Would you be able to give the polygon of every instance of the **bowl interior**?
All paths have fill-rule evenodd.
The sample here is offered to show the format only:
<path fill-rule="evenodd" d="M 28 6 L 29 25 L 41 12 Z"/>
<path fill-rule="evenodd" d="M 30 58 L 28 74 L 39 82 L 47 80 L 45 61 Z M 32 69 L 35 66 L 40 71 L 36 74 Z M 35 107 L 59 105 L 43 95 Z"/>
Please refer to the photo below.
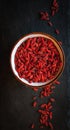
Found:
<path fill-rule="evenodd" d="M 41 86 L 51 83 L 59 77 L 63 70 L 64 66 L 64 54 L 62 49 L 60 45 L 59 45 L 57 40 L 56 40 L 51 36 L 47 34 L 35 33 L 31 34 L 25 36 L 17 42 L 15 46 L 12 51 L 11 56 L 11 66 L 13 71 L 15 75 L 19 80 L 27 85 L 32 86 Z M 18 48 L 22 43 L 23 42 L 24 42 L 29 38 L 33 38 L 34 37 L 42 37 L 50 39 L 54 44 L 59 52 L 62 63 L 62 67 L 61 65 L 59 70 L 53 79 L 49 80 L 46 82 L 38 82 L 36 83 L 37 82 L 32 83 L 34 82 L 30 83 L 25 79 L 24 78 L 20 78 L 15 68 L 15 64 L 14 60 L 16 52 Z"/>

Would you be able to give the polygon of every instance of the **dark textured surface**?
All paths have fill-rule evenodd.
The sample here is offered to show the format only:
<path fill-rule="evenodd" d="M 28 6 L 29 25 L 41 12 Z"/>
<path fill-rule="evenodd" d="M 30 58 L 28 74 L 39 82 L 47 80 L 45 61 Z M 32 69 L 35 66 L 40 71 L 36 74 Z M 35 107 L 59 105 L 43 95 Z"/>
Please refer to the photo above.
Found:
<path fill-rule="evenodd" d="M 67 123 L 69 130 L 70 130 L 70 2 L 69 0 L 68 9 L 68 42 L 69 44 L 68 49 L 67 62 L 67 71 L 68 81 L 67 79 L 68 83 L 67 92 L 68 106 L 68 110 L 67 114 L 68 118 L 67 119 Z"/>
<path fill-rule="evenodd" d="M 56 25 L 53 27 L 59 28 L 60 32 L 58 36 L 54 33 L 54 29 L 48 26 L 47 25 L 46 21 L 40 21 L 38 13 L 39 12 L 43 10 L 48 10 L 49 14 L 50 12 L 50 7 L 49 9 L 52 0 L 15 0 L 11 2 L 12 1 L 2 1 L 4 0 L 0 1 L 0 130 L 13 130 L 18 130 L 29 129 L 29 125 L 34 121 L 36 124 L 36 129 L 39 129 L 38 117 L 39 117 L 38 113 L 36 112 L 38 108 L 34 110 L 31 106 L 32 100 L 32 96 L 34 95 L 38 95 L 39 94 L 35 94 L 30 88 L 27 88 L 17 81 L 11 71 L 10 64 L 10 56 L 11 50 L 14 45 L 15 41 L 16 41 L 22 36 L 29 33 L 34 32 L 44 32 L 49 34 L 62 41 L 63 43 L 62 47 L 63 47 L 65 53 L 66 59 L 66 63 L 64 71 L 62 75 L 59 80 L 61 81 L 61 85 L 57 87 L 56 86 L 54 97 L 56 97 L 56 102 L 53 109 L 54 116 L 53 118 L 53 122 L 55 129 L 56 130 L 66 130 L 70 129 L 70 119 L 69 121 L 70 115 L 69 107 L 70 101 L 70 61 L 70 37 L 69 39 L 70 33 L 70 25 L 68 24 L 70 20 L 68 17 L 70 16 L 70 9 L 69 5 L 66 0 L 58 0 L 60 5 L 59 12 L 50 20 Z M 43 100 L 41 101 L 37 96 L 38 103 L 40 104 Z M 46 128 L 45 128 L 43 129 L 50 130 Z M 45 98 L 44 102 L 46 102 Z M 68 129 L 67 127 L 68 124 Z"/>

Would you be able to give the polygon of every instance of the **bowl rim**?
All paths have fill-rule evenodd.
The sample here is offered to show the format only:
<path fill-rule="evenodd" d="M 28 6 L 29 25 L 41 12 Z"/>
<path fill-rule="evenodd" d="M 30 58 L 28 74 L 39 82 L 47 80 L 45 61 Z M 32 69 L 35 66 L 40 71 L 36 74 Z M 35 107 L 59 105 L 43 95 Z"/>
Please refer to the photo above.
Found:
<path fill-rule="evenodd" d="M 54 81 L 58 79 L 61 75 L 62 74 L 65 67 L 65 56 L 64 51 L 62 47 L 59 43 L 59 41 L 57 41 L 54 37 L 49 34 L 42 32 L 31 32 L 33 33 L 25 34 L 18 39 L 15 43 L 11 51 L 10 60 L 10 64 L 12 72 L 15 78 L 24 85 L 31 88 L 37 87 L 38 88 L 42 88 L 46 86 L 47 85 L 52 85 L 50 84 L 54 83 Z M 51 82 L 44 85 L 38 86 L 33 86 L 25 83 L 17 77 L 13 70 L 13 69 L 11 61 L 12 53 L 14 49 L 20 40 L 28 36 L 32 35 L 35 34 L 47 36 L 55 41 L 58 45 L 59 46 L 63 56 L 63 62 L 61 70 L 57 76 L 51 81 L 49 81 Z M 22 43 L 21 42 L 21 44 L 22 44 Z"/>

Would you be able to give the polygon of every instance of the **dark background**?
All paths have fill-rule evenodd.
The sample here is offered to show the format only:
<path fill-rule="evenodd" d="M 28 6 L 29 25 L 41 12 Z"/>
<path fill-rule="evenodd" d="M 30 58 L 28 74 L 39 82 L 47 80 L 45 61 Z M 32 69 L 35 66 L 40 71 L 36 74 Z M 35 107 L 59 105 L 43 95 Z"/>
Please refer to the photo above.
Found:
<path fill-rule="evenodd" d="M 41 100 L 38 96 L 40 91 L 40 89 L 38 93 L 36 93 L 32 90 L 31 89 L 26 87 L 22 84 L 16 80 L 11 70 L 10 63 L 10 57 L 11 51 L 16 41 L 21 37 L 26 34 L 33 32 L 44 32 L 49 34 L 53 36 L 58 40 L 63 42 L 62 46 L 64 50 L 66 58 L 65 67 L 64 71 L 62 75 L 59 79 L 61 83 L 61 85 L 56 86 L 55 92 L 53 96 L 57 99 L 53 107 L 53 122 L 55 129 L 56 130 L 66 130 L 70 129 L 70 119 L 69 121 L 70 115 L 69 107 L 70 101 L 70 95 L 69 97 L 70 91 L 70 86 L 69 88 L 70 82 L 70 41 L 69 37 L 70 35 L 70 29 L 69 31 L 70 26 L 69 24 L 70 18 L 69 20 L 70 13 L 69 4 L 67 0 L 58 0 L 59 4 L 59 9 L 58 13 L 50 20 L 55 24 L 52 28 L 48 26 L 46 21 L 41 21 L 39 17 L 39 12 L 41 11 L 45 11 L 47 10 L 50 14 L 50 7 L 52 0 L 17 0 L 7 1 L 9 0 L 3 1 L 4 0 L 0 1 L 0 130 L 13 130 L 21 130 L 25 129 L 27 130 L 31 127 L 29 127 L 32 122 L 35 122 L 36 126 L 36 129 L 40 129 L 39 126 L 39 116 L 37 112 L 38 108 L 34 109 L 33 109 L 31 105 L 32 103 L 32 97 L 36 95 L 37 96 L 37 100 L 39 105 L 43 102 L 47 102 L 49 100 L 47 99 Z M 60 30 L 60 34 L 58 35 L 57 36 L 54 32 L 54 28 L 58 28 Z M 48 128 L 44 128 L 44 130 L 49 130 Z"/>

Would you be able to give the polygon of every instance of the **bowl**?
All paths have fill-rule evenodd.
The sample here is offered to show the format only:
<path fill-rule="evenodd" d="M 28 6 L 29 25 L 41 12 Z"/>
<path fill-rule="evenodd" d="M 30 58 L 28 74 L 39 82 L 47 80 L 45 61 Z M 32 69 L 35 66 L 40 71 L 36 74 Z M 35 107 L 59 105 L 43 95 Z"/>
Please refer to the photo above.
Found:
<path fill-rule="evenodd" d="M 64 68 L 65 62 L 65 58 L 63 50 L 61 46 L 57 40 L 55 38 L 48 34 L 43 33 L 39 32 L 41 33 L 38 32 L 34 32 L 36 33 L 32 33 L 24 36 L 16 42 L 16 43 L 12 50 L 11 55 L 10 61 L 11 63 L 11 67 L 14 74 L 18 80 L 27 86 L 34 87 L 34 86 L 39 87 L 45 87 L 43 86 L 48 85 L 52 83 L 56 80 L 58 79 L 58 78 L 62 73 Z M 45 82 L 31 82 L 31 83 L 26 80 L 27 79 L 21 78 L 19 77 L 18 73 L 15 68 L 15 62 L 14 61 L 16 52 L 18 48 L 22 43 L 23 41 L 24 43 L 27 39 L 31 38 L 35 38 L 33 37 L 43 37 L 51 40 L 56 47 L 59 53 L 61 60 L 62 64 L 59 69 L 57 73 L 54 77 L 54 78 L 51 79 Z"/>

